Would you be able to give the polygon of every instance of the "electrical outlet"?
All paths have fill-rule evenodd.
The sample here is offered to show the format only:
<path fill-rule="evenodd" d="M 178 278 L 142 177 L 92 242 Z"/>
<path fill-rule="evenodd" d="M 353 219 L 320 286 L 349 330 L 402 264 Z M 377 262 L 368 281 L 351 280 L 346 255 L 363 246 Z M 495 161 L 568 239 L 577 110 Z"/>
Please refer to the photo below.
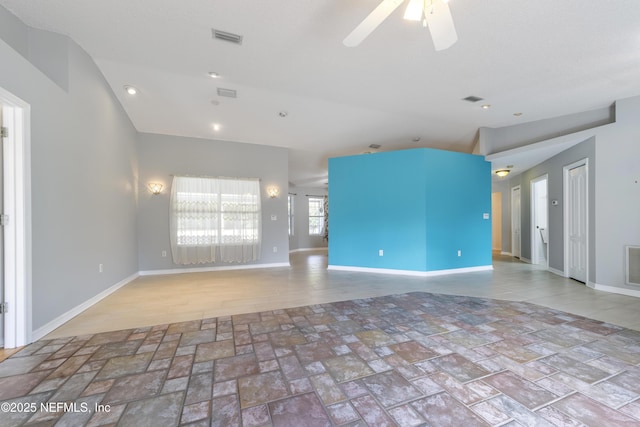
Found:
<path fill-rule="evenodd" d="M 379 256 L 382 256 L 380 257 L 384 256 L 384 252 L 383 249 L 380 249 L 379 252 Z"/>
<path fill-rule="evenodd" d="M 277 248 L 275 245 L 273 248 L 273 252 L 276 253 L 277 253 Z"/>
<path fill-rule="evenodd" d="M 167 251 L 165 250 L 163 250 L 161 254 L 162 257 L 166 257 L 167 255 Z"/>
<path fill-rule="evenodd" d="M 103 273 L 103 264 L 99 264 L 98 269 L 99 273 Z"/>
<path fill-rule="evenodd" d="M 461 257 L 461 250 L 458 250 L 457 252 L 457 256 L 460 257 Z"/>

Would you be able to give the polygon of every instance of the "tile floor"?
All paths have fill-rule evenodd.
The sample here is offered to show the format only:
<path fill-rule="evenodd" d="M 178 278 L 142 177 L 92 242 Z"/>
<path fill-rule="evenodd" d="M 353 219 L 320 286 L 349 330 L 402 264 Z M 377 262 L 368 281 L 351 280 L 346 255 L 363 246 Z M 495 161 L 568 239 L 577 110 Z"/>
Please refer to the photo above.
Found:
<path fill-rule="evenodd" d="M 324 302 L 216 316 L 65 337 L 53 335 L 28 346 L 0 364 L 0 426 L 34 425 L 203 426 L 394 426 L 485 426 L 640 426 L 640 331 L 557 310 L 548 306 L 573 303 L 571 311 L 593 312 L 595 316 L 610 316 L 610 311 L 631 311 L 636 299 L 600 293 L 532 267 L 503 260 L 494 272 L 423 279 L 333 273 L 319 268 L 308 277 L 326 277 L 300 286 L 333 289 L 332 281 L 345 280 L 360 292 L 360 282 L 369 282 L 372 296 L 350 296 L 338 302 Z M 453 293 L 463 292 L 507 296 L 519 288 L 527 300 L 543 299 L 542 304 L 434 293 L 440 286 Z M 254 273 L 254 277 L 280 276 L 281 271 Z M 396 295 L 374 296 L 390 289 L 398 291 Z M 289 276 L 303 274 L 294 263 Z M 417 284 L 431 292 L 410 291 Z M 525 291 L 535 284 L 539 295 Z M 282 295 L 284 307 L 293 302 Z M 327 299 L 340 296 L 329 291 Z"/>

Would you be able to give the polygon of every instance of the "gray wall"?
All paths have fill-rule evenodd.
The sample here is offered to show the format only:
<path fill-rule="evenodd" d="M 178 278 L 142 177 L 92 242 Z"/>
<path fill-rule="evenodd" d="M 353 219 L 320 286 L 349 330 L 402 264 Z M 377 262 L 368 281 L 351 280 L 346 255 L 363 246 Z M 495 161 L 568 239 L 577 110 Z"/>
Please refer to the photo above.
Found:
<path fill-rule="evenodd" d="M 303 249 L 326 248 L 328 242 L 321 236 L 309 236 L 308 203 L 308 199 L 307 195 L 325 196 L 329 192 L 325 189 L 300 187 L 291 187 L 288 191 L 294 195 L 294 235 L 289 237 L 289 244 L 290 250 Z"/>
<path fill-rule="evenodd" d="M 140 193 L 138 214 L 139 246 L 139 267 L 141 271 L 160 270 L 180 268 L 196 268 L 231 265 L 226 263 L 202 264 L 191 266 L 176 265 L 172 263 L 169 234 L 169 207 L 171 175 L 217 176 L 261 178 L 263 222 L 261 258 L 254 264 L 288 263 L 287 189 L 288 185 L 288 149 L 259 145 L 142 133 L 138 137 L 139 171 L 139 189 Z M 145 188 L 149 182 L 159 182 L 165 184 L 162 194 L 154 196 Z M 272 199 L 266 195 L 266 186 L 277 185 L 280 190 L 280 196 Z M 167 251 L 167 256 L 162 258 L 162 251 Z M 271 220 L 271 215 L 276 215 L 276 221 Z M 277 252 L 273 252 L 273 247 L 277 247 Z"/>
<path fill-rule="evenodd" d="M 77 45 L 67 38 L 39 31 L 33 32 L 0 6 L 0 86 L 31 105 L 32 297 L 32 330 L 36 329 L 138 271 L 136 229 L 136 131 L 92 59 Z M 104 273 L 97 272 L 99 263 L 104 264 Z M 24 52 L 30 52 L 31 61 L 25 57 Z"/>
<path fill-rule="evenodd" d="M 531 261 L 531 181 L 543 175 L 548 174 L 548 195 L 549 205 L 548 209 L 549 241 L 549 267 L 559 271 L 564 271 L 564 232 L 563 167 L 586 158 L 589 163 L 588 171 L 589 201 L 588 212 L 590 220 L 595 218 L 595 207 L 596 203 L 595 194 L 596 161 L 595 155 L 595 138 L 590 138 L 540 164 L 509 180 L 509 187 L 506 195 L 509 207 L 508 219 L 510 229 L 510 188 L 521 185 L 521 257 Z M 595 221 L 591 220 L 589 232 L 590 236 L 589 245 L 590 266 L 589 277 L 594 279 L 596 266 L 595 259 Z M 552 200 L 558 200 L 558 205 L 554 206 L 550 205 Z"/>
<path fill-rule="evenodd" d="M 589 158 L 589 284 L 639 291 L 638 286 L 625 285 L 625 245 L 640 245 L 640 96 L 616 101 L 614 109 L 607 109 L 616 113 L 614 122 L 605 126 L 598 126 L 572 134 L 579 115 L 571 115 L 565 131 L 558 130 L 562 118 L 551 119 L 548 126 L 546 121 L 538 122 L 534 125 L 506 130 L 492 130 L 487 135 L 499 133 L 510 135 L 516 146 L 522 145 L 518 141 L 528 141 L 535 133 L 546 134 L 545 129 L 555 129 L 554 134 L 566 135 L 569 139 L 578 135 L 584 137 L 585 141 L 525 172 L 509 179 L 509 189 L 494 185 L 494 191 L 503 191 L 503 204 L 507 199 L 510 206 L 510 188 L 520 184 L 522 205 L 522 257 L 530 259 L 530 180 L 544 174 L 549 173 L 549 200 L 559 200 L 559 206 L 549 206 L 550 267 L 562 271 L 564 267 L 563 252 L 563 223 L 562 214 L 563 206 L 562 170 L 563 166 L 585 158 Z M 508 233 L 503 232 L 503 250 L 511 247 L 510 226 L 508 221 Z M 586 112 L 584 123 L 588 123 L 587 117 L 597 116 L 596 112 Z M 591 123 L 607 124 L 605 119 Z M 505 217 L 510 218 L 510 211 Z"/>
<path fill-rule="evenodd" d="M 640 96 L 616 101 L 616 125 L 603 130 L 596 135 L 596 154 L 597 158 L 595 231 L 597 268 L 595 282 L 601 285 L 640 290 L 637 286 L 624 285 L 625 275 L 624 245 L 640 245 Z"/>

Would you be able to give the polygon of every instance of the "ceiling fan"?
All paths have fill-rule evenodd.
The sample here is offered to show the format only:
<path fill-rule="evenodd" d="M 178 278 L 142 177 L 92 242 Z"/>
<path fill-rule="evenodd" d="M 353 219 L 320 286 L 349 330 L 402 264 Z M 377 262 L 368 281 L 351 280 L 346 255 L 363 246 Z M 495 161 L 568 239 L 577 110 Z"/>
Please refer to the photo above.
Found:
<path fill-rule="evenodd" d="M 404 16 L 405 20 L 422 21 L 424 27 L 428 27 L 433 41 L 434 45 L 436 51 L 444 50 L 452 46 L 457 40 L 457 35 L 447 0 L 409 0 Z M 397 8 L 405 1 L 403 0 L 384 0 L 344 39 L 343 44 L 349 47 L 353 47 L 357 46 L 367 37 Z"/>

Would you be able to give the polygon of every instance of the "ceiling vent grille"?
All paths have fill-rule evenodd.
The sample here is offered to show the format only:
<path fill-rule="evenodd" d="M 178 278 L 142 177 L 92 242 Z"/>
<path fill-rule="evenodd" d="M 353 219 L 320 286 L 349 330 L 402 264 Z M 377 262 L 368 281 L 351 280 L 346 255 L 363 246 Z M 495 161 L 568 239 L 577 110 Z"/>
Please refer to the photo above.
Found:
<path fill-rule="evenodd" d="M 217 92 L 218 96 L 226 97 L 231 98 L 237 98 L 237 91 L 232 89 L 222 88 L 217 88 Z"/>
<path fill-rule="evenodd" d="M 478 102 L 482 100 L 483 100 L 483 98 L 476 96 L 471 95 L 464 98 L 461 100 L 467 101 L 473 103 Z"/>
<path fill-rule="evenodd" d="M 371 144 L 370 143 L 369 148 L 376 149 L 382 148 L 381 147 L 381 145 L 379 144 Z"/>
<path fill-rule="evenodd" d="M 214 39 L 225 41 L 241 45 L 243 40 L 243 36 L 223 31 L 215 29 L 212 29 L 212 35 Z"/>

